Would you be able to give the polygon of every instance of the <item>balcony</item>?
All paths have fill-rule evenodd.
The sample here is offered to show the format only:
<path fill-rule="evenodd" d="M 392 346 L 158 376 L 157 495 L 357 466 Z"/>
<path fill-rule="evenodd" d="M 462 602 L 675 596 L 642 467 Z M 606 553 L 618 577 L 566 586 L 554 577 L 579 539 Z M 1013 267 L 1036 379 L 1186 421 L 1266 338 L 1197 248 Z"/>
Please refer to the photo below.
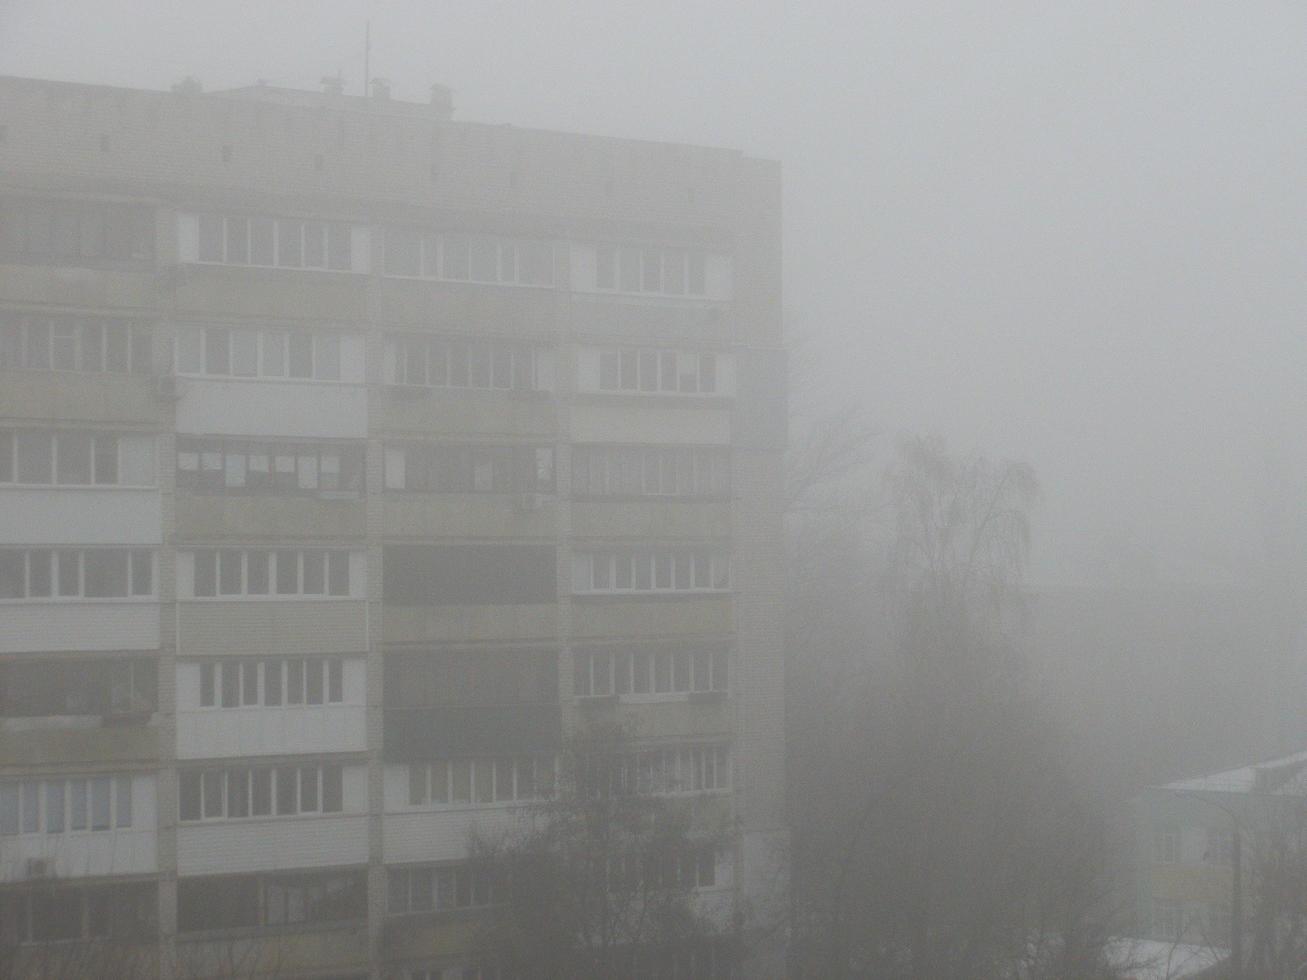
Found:
<path fill-rule="evenodd" d="M 204 823 L 180 823 L 177 829 L 177 857 L 179 875 L 200 875 L 277 870 L 309 869 L 368 863 L 367 815 L 362 813 L 342 813 L 295 817 L 252 818 Z M 346 767 L 346 802 L 359 795 L 366 797 L 366 786 L 348 786 L 352 782 L 365 782 L 367 776 L 361 767 Z"/>
<path fill-rule="evenodd" d="M 575 717 L 583 723 L 626 721 L 631 724 L 633 736 L 639 738 L 690 737 L 723 737 L 732 734 L 734 706 L 725 693 L 713 693 L 659 696 L 658 700 L 645 696 L 622 699 L 615 696 L 576 699 L 572 708 Z"/>
<path fill-rule="evenodd" d="M 176 428 L 179 433 L 257 437 L 320 438 L 364 438 L 368 433 L 367 391 L 364 385 L 333 382 L 292 382 L 181 377 L 177 379 Z"/>
<path fill-rule="evenodd" d="M 554 703 L 522 703 L 507 705 L 444 705 L 420 708 L 387 707 L 384 712 L 384 756 L 387 762 L 480 755 L 527 754 L 551 751 L 561 746 L 562 736 L 560 706 Z"/>
<path fill-rule="evenodd" d="M 10 369 L 0 371 L 0 416 L 10 419 L 38 420 L 43 423 L 84 422 L 135 424 L 166 426 L 171 424 L 173 403 L 156 395 L 156 378 L 151 376 L 98 374 Z"/>
<path fill-rule="evenodd" d="M 388 434 L 411 433 L 424 435 L 449 434 L 468 439 L 476 435 L 538 437 L 551 441 L 557 437 L 557 415 L 555 405 L 549 392 L 514 390 L 493 390 L 388 386 L 373 394 L 372 415 L 374 430 Z"/>
<path fill-rule="evenodd" d="M 727 500 L 654 498 L 639 500 L 611 500 L 578 499 L 571 503 L 572 536 L 579 539 L 592 538 L 611 540 L 670 540 L 681 539 L 699 541 L 729 538 L 731 531 L 731 503 Z"/>
<path fill-rule="evenodd" d="M 92 307 L 117 307 L 129 310 L 149 309 L 156 305 L 158 294 L 158 281 L 155 271 L 140 262 L 123 263 L 104 260 L 101 268 L 58 264 L 60 259 L 29 263 L 14 262 L 0 264 L 0 282 L 3 286 L 0 296 L 5 302 Z"/>
<path fill-rule="evenodd" d="M 635 597 L 619 596 L 574 596 L 572 611 L 572 634 L 577 637 L 594 638 L 701 636 L 725 636 L 732 632 L 732 599 L 730 595 L 690 595 L 680 596 Z"/>
<path fill-rule="evenodd" d="M 177 710 L 177 757 L 186 759 L 207 758 L 238 758 L 286 754 L 356 752 L 366 750 L 366 708 L 361 704 L 323 704 Z"/>
<path fill-rule="evenodd" d="M 728 445 L 731 441 L 731 411 L 728 404 L 719 404 L 720 399 L 706 405 L 685 406 L 670 398 L 659 402 L 655 396 L 623 395 L 588 395 L 573 406 L 570 436 L 577 442 L 653 445 Z"/>
<path fill-rule="evenodd" d="M 218 600 L 183 601 L 178 604 L 178 650 L 187 655 L 246 653 L 274 653 L 281 655 L 357 653 L 368 649 L 366 610 L 364 600 L 294 600 L 251 599 L 230 601 Z"/>
<path fill-rule="evenodd" d="M 433 323 L 463 323 L 494 324 L 497 331 L 515 338 L 539 337 L 546 340 L 552 335 L 558 294 L 553 288 L 415 279 L 384 276 L 374 289 L 379 309 L 375 315 L 380 322 L 411 325 L 426 330 Z"/>
<path fill-rule="evenodd" d="M 383 499 L 383 534 L 387 539 L 404 540 L 444 537 L 468 539 L 495 538 L 517 539 L 532 538 L 554 538 L 556 531 L 559 505 L 556 496 L 539 494 L 389 493 Z"/>
<path fill-rule="evenodd" d="M 330 541 L 363 537 L 366 532 L 366 510 L 362 499 L 325 499 L 309 496 L 190 494 L 179 493 L 175 499 L 178 539 L 208 542 L 229 539 Z"/>
<path fill-rule="evenodd" d="M 421 644 L 463 642 L 532 640 L 552 640 L 558 636 L 558 606 L 554 603 L 528 604 L 386 605 L 383 614 L 383 640 L 388 644 Z"/>
<path fill-rule="evenodd" d="M 237 976 L 260 976 L 337 975 L 342 971 L 367 975 L 369 967 L 369 944 L 366 924 L 357 922 L 338 926 L 311 925 L 299 927 L 301 931 L 290 931 L 293 927 L 269 934 L 252 935 L 247 931 L 233 931 L 226 935 L 181 936 L 177 942 L 178 975 L 196 980 Z"/>
<path fill-rule="evenodd" d="M 160 643 L 160 605 L 157 601 L 137 599 L 90 599 L 61 601 L 6 601 L 0 604 L 0 617 L 5 625 L 0 631 L 0 653 L 27 653 L 63 651 L 139 651 L 158 650 Z"/>
<path fill-rule="evenodd" d="M 105 764 L 147 762 L 156 762 L 160 756 L 159 730 L 148 723 L 152 715 L 140 716 L 64 716 L 35 719 L 7 719 L 0 721 L 0 765 L 39 768 L 81 763 Z"/>
<path fill-rule="evenodd" d="M 156 545 L 162 542 L 161 496 L 157 490 L 93 487 L 18 489 L 0 489 L 0 540 L 7 544 L 62 545 Z"/>
<path fill-rule="evenodd" d="M 256 317 L 282 321 L 337 322 L 360 322 L 369 319 L 367 277 L 335 272 L 193 264 L 180 269 L 176 294 L 177 311 L 184 316 Z"/>

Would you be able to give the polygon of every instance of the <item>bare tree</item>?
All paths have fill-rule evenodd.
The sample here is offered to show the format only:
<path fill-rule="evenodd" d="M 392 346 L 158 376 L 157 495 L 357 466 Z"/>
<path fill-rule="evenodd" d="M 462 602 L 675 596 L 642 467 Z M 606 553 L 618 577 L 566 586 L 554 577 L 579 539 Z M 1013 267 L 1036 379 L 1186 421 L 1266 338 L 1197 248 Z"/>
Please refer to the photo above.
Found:
<path fill-rule="evenodd" d="M 950 455 L 939 440 L 916 439 L 903 442 L 884 483 L 885 521 L 878 544 L 867 526 L 850 529 L 833 557 L 847 581 L 835 608 L 825 596 L 813 599 L 837 624 L 798 641 L 816 647 L 805 659 L 812 671 L 823 670 L 822 641 L 840 646 L 839 692 L 823 706 L 826 738 L 808 746 L 813 766 L 792 762 L 803 790 L 795 794 L 796 973 L 826 977 L 1094 977 L 1110 975 L 1103 953 L 1101 821 L 1065 774 L 1060 732 L 1026 695 L 1012 637 L 1022 622 L 1022 580 L 1029 541 L 1029 512 L 1038 492 L 1029 466 Z M 803 729 L 810 719 L 793 716 L 793 727 Z M 801 585 L 824 582 L 819 574 Z"/>
<path fill-rule="evenodd" d="M 661 772 L 624 727 L 604 723 L 577 733 L 566 744 L 555 797 L 528 812 L 523 827 L 498 839 L 474 838 L 473 853 L 491 871 L 500 902 L 481 934 L 482 949 L 514 975 L 547 978 L 601 978 L 648 975 L 709 976 L 726 969 L 737 951 L 727 907 L 707 907 L 695 890 L 715 880 L 717 855 L 731 840 L 730 826 L 707 798 L 682 797 L 671 773 Z"/>

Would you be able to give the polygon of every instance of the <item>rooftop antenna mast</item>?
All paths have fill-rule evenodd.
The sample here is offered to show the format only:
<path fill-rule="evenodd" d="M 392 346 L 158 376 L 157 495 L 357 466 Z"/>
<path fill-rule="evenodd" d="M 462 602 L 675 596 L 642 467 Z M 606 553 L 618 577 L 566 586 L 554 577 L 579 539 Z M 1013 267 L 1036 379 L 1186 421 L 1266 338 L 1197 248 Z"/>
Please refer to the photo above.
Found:
<path fill-rule="evenodd" d="M 365 42 L 364 59 L 363 82 L 363 91 L 362 93 L 365 98 L 369 95 L 370 77 L 370 20 L 365 20 Z"/>

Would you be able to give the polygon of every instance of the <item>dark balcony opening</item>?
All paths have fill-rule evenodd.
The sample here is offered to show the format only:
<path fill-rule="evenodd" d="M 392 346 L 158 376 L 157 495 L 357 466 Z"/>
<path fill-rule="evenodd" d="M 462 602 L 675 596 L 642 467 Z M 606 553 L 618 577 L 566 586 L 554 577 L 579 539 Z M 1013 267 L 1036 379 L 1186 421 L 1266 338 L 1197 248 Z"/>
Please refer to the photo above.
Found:
<path fill-rule="evenodd" d="M 69 716 L 101 716 L 107 721 L 119 723 L 144 722 L 154 711 L 157 704 L 157 662 L 151 658 L 107 658 L 94 660 L 62 659 L 43 661 L 17 661 L 0 664 L 0 717 L 23 718 Z"/>

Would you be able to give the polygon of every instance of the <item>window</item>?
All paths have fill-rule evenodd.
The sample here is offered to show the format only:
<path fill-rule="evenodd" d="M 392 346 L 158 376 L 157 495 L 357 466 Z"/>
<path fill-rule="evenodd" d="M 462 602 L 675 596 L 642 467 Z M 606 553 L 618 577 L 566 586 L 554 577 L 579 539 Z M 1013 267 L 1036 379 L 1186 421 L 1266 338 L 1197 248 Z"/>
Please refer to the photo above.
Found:
<path fill-rule="evenodd" d="M 424 335 L 399 335 L 388 336 L 385 345 L 384 375 L 387 384 L 416 386 L 496 389 L 549 390 L 552 386 L 552 351 L 537 346 L 497 341 L 449 339 Z"/>
<path fill-rule="evenodd" d="M 718 394 L 717 354 L 710 352 L 703 352 L 651 349 L 612 348 L 598 350 L 598 388 L 602 391 L 638 392 L 648 394 Z"/>
<path fill-rule="evenodd" d="M 574 693 L 577 697 L 597 697 L 650 692 L 675 695 L 728 691 L 729 651 L 725 648 L 703 649 L 660 649 L 636 651 L 621 648 L 573 651 Z"/>
<path fill-rule="evenodd" d="M 1182 909 L 1180 905 L 1154 899 L 1152 911 L 1152 931 L 1155 938 L 1164 941 L 1175 941 L 1181 938 L 1183 931 L 1183 918 Z"/>
<path fill-rule="evenodd" d="M 122 485 L 147 486 L 154 484 L 154 437 L 70 431 L 0 430 L 0 484 L 51 486 Z"/>
<path fill-rule="evenodd" d="M 289 549 L 272 551 L 261 549 L 198 549 L 192 552 L 194 565 L 192 596 L 197 598 L 230 597 L 267 597 L 270 581 L 276 584 L 276 597 L 297 596 L 348 598 L 351 594 L 350 552 L 343 550 L 306 549 L 300 550 Z"/>
<path fill-rule="evenodd" d="M 137 940 L 149 938 L 156 933 L 157 887 L 152 883 L 132 883 L 116 885 L 75 886 L 42 886 L 0 897 L 0 927 L 5 939 L 23 943 L 33 943 L 106 938 Z"/>
<path fill-rule="evenodd" d="M 154 212 L 145 206 L 93 201 L 7 198 L 0 201 L 0 253 L 5 259 L 74 262 L 81 260 L 139 261 L 151 258 L 154 252 Z"/>
<path fill-rule="evenodd" d="M 203 213 L 197 215 L 198 235 L 197 261 L 207 263 L 340 271 L 354 271 L 351 240 L 353 226 L 340 222 L 307 221 L 296 218 L 251 217 L 228 214 Z"/>
<path fill-rule="evenodd" d="M 331 871 L 309 873 L 256 875 L 210 878 L 183 878 L 178 883 L 177 909 L 179 932 L 190 932 L 237 928 L 279 927 L 301 924 L 341 922 L 362 918 L 367 914 L 366 875 L 361 871 Z"/>
<path fill-rule="evenodd" d="M 573 560 L 573 588 L 576 593 L 669 592 L 707 592 L 728 590 L 730 586 L 730 560 L 728 555 L 718 551 L 672 547 L 664 549 L 639 548 L 575 553 Z"/>
<path fill-rule="evenodd" d="M 1154 830 L 1154 852 L 1153 857 L 1154 863 L 1173 864 L 1179 863 L 1181 858 L 1179 829 L 1172 827 L 1160 827 Z"/>
<path fill-rule="evenodd" d="M 548 242 L 505 239 L 483 235 L 439 234 L 404 226 L 388 226 L 385 230 L 385 271 L 387 275 L 509 285 L 550 286 L 554 285 L 553 246 Z"/>
<path fill-rule="evenodd" d="M 262 330 L 183 326 L 178 329 L 176 346 L 175 369 L 178 374 L 250 378 L 288 378 L 338 382 L 342 377 L 342 334 L 313 334 L 280 330 Z"/>
<path fill-rule="evenodd" d="M 300 658 L 233 659 L 204 661 L 199 664 L 199 706 L 203 708 L 268 707 L 286 704 L 305 704 L 314 705 L 344 703 L 343 661 L 339 658 L 308 657 Z"/>
<path fill-rule="evenodd" d="M 1205 863 L 1226 867 L 1231 866 L 1233 862 L 1234 840 L 1233 834 L 1230 830 L 1209 829 L 1206 834 L 1207 840 L 1204 858 Z"/>
<path fill-rule="evenodd" d="M 506 897 L 505 884 L 486 866 L 468 863 L 459 865 L 389 868 L 387 874 L 387 912 L 392 915 L 417 912 L 442 911 L 464 908 L 485 907 L 503 902 Z"/>
<path fill-rule="evenodd" d="M 540 755 L 492 759 L 486 758 L 435 761 L 408 764 L 409 806 L 443 806 L 451 803 L 480 804 L 533 801 L 545 798 L 546 791 L 552 791 L 555 782 L 556 762 L 553 756 Z"/>
<path fill-rule="evenodd" d="M 704 296 L 706 292 L 705 251 L 694 249 L 669 247 L 598 244 L 596 248 L 596 286 L 597 290 L 676 296 Z"/>
<path fill-rule="evenodd" d="M 18 549 L 0 548 L 0 599 L 51 599 L 152 597 L 154 593 L 153 578 L 153 552 L 121 548 L 73 549 Z M 52 595 L 52 585 L 57 586 L 57 595 Z"/>
<path fill-rule="evenodd" d="M 501 446 L 406 443 L 392 443 L 385 448 L 385 480 L 387 489 L 426 492 L 519 492 L 554 493 L 554 449 L 548 446 Z"/>
<path fill-rule="evenodd" d="M 582 761 L 577 775 L 581 792 L 596 796 L 633 793 L 656 795 L 676 795 L 724 791 L 730 789 L 731 781 L 729 751 L 725 744 L 692 744 L 646 750 L 619 757 L 605 757 Z"/>
<path fill-rule="evenodd" d="M 726 497 L 730 490 L 730 451 L 724 448 L 588 445 L 576 445 L 572 451 L 572 493 L 577 496 L 645 496 Z"/>
<path fill-rule="evenodd" d="M 53 716 L 149 714 L 157 702 L 156 664 L 150 658 L 114 658 L 97 660 L 16 661 L 0 665 L 0 717 L 40 717 Z"/>
<path fill-rule="evenodd" d="M 309 495 L 329 498 L 358 496 L 363 490 L 365 449 L 360 443 L 284 442 L 208 439 L 180 436 L 177 441 L 177 484 L 179 488 L 203 493 L 242 494 Z"/>
<path fill-rule="evenodd" d="M 339 764 L 316 764 L 243 767 L 212 769 L 185 769 L 179 775 L 179 818 L 184 822 L 243 819 L 248 817 L 285 816 L 339 812 L 343 810 L 343 771 Z"/>
<path fill-rule="evenodd" d="M 132 777 L 127 775 L 0 781 L 0 835 L 37 834 L 49 835 L 76 832 L 131 828 L 133 819 Z"/>

